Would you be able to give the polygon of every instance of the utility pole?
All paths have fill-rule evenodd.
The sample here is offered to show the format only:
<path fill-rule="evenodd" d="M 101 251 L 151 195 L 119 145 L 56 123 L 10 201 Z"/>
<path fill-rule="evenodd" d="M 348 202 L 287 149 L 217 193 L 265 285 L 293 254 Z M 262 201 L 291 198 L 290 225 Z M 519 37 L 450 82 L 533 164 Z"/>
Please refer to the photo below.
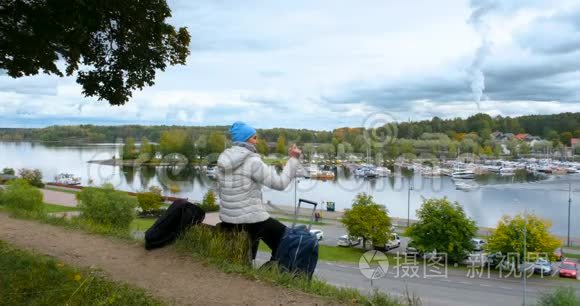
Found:
<path fill-rule="evenodd" d="M 407 224 L 407 228 L 410 227 L 410 193 L 412 189 L 413 191 L 413 186 L 412 179 L 414 178 L 409 178 L 408 185 L 408 213 Z"/>

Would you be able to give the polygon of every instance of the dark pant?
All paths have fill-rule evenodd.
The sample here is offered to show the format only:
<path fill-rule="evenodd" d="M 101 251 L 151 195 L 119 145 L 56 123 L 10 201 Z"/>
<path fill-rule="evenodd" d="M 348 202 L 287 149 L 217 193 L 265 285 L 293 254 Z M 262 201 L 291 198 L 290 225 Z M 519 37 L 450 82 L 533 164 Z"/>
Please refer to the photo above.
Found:
<path fill-rule="evenodd" d="M 257 252 L 260 238 L 264 241 L 272 251 L 272 260 L 279 245 L 281 239 L 286 229 L 286 226 L 277 220 L 269 217 L 267 220 L 255 223 L 239 224 L 235 224 L 222 222 L 220 227 L 226 230 L 245 231 L 249 234 L 252 245 L 252 258 L 255 259 Z"/>

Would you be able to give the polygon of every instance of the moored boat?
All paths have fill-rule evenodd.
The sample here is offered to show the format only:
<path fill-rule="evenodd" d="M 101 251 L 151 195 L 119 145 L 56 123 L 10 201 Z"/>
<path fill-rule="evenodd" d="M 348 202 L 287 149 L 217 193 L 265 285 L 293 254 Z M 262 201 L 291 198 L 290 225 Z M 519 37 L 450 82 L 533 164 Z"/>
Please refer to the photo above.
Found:
<path fill-rule="evenodd" d="M 68 173 L 61 173 L 57 175 L 56 175 L 54 179 L 55 183 L 65 185 L 79 185 L 81 182 L 81 178 Z"/>
<path fill-rule="evenodd" d="M 452 174 L 452 178 L 461 179 L 473 179 L 475 178 L 475 174 L 473 171 L 469 170 L 455 170 Z"/>

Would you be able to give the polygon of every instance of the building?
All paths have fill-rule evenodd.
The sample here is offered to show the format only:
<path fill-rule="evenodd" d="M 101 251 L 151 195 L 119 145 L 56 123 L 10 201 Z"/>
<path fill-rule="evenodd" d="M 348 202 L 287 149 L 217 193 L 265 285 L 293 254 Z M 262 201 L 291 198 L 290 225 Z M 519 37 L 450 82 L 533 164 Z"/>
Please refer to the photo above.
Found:
<path fill-rule="evenodd" d="M 574 146 L 580 145 L 580 138 L 571 138 L 571 147 L 576 147 Z"/>
<path fill-rule="evenodd" d="M 525 141 L 530 135 L 526 133 L 520 133 L 515 135 L 515 138 L 521 141 Z"/>

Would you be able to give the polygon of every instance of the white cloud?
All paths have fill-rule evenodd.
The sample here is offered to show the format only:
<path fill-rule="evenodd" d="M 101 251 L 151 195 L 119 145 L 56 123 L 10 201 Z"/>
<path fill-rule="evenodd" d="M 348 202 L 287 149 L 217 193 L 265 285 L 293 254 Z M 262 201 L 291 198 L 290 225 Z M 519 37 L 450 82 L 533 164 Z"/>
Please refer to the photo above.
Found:
<path fill-rule="evenodd" d="M 548 1 L 483 1 L 496 5 L 484 15 L 491 46 L 481 68 L 486 84 L 480 110 L 475 104 L 471 93 L 469 68 L 481 39 L 468 21 L 472 12 L 467 2 L 459 0 L 410 2 L 374 1 L 294 1 L 290 2 L 254 1 L 235 2 L 178 0 L 168 2 L 173 11 L 172 23 L 188 27 L 192 36 L 191 55 L 186 66 L 169 67 L 165 72 L 159 72 L 154 86 L 134 93 L 132 100 L 124 106 L 112 107 L 105 102 L 83 97 L 74 79 L 43 75 L 15 80 L 0 74 L 0 118 L 13 118 L 20 126 L 39 125 L 32 118 L 47 122 L 136 123 L 224 125 L 236 120 L 246 120 L 258 127 L 331 128 L 348 125 L 362 125 L 365 117 L 376 111 L 386 111 L 399 118 L 425 119 L 436 115 L 442 117 L 467 116 L 479 111 L 491 114 L 514 115 L 578 110 L 580 64 L 575 64 L 580 50 L 574 49 L 579 27 L 571 16 L 580 11 L 568 1 L 555 3 Z M 563 48 L 569 51 L 565 55 L 549 53 Z"/>

